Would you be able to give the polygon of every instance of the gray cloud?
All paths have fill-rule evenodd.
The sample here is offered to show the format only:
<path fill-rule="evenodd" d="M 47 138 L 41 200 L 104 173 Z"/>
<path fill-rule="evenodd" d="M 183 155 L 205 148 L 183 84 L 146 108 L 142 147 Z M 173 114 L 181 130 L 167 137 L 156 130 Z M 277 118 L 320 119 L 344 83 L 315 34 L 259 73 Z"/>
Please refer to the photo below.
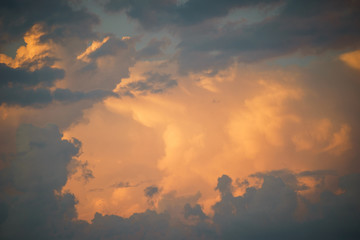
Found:
<path fill-rule="evenodd" d="M 11 106 L 20 106 L 25 107 L 29 106 L 34 107 L 44 107 L 52 102 L 57 101 L 64 103 L 71 103 L 83 100 L 88 100 L 95 101 L 111 96 L 118 96 L 111 91 L 96 90 L 88 92 L 82 92 L 78 91 L 74 92 L 68 89 L 57 89 L 52 93 L 48 88 L 28 89 L 20 87 L 11 87 L 9 88 L 0 88 L 0 104 L 5 104 Z"/>
<path fill-rule="evenodd" d="M 133 96 L 132 91 L 138 92 L 143 95 L 145 95 L 149 93 L 153 94 L 157 94 L 165 92 L 167 90 L 177 86 L 177 82 L 176 80 L 171 78 L 171 75 L 167 74 L 163 74 L 154 72 L 149 72 L 145 74 L 144 73 L 145 80 L 144 80 L 133 82 L 128 83 L 128 84 L 121 88 L 121 93 L 124 95 L 128 95 Z"/>
<path fill-rule="evenodd" d="M 41 86 L 48 87 L 53 86 L 55 81 L 63 78 L 65 74 L 64 70 L 56 68 L 44 67 L 40 69 L 34 71 L 30 71 L 26 69 L 22 68 L 12 68 L 0 63 L 0 87 L 22 86 L 26 87 L 37 86 Z"/>
<path fill-rule="evenodd" d="M 242 196 L 233 196 L 233 180 L 227 174 L 220 177 L 216 188 L 221 194 L 221 200 L 213 206 L 214 214 L 212 218 L 204 214 L 200 205 L 195 202 L 201 197 L 200 193 L 190 197 L 175 198 L 174 195 L 165 197 L 161 204 L 165 206 L 162 213 L 148 210 L 125 218 L 114 215 L 103 215 L 96 213 L 91 223 L 76 220 L 76 200 L 71 193 L 60 194 L 59 192 L 73 172 L 69 166 L 76 158 L 80 151 L 81 143 L 76 140 L 72 141 L 62 140 L 62 135 L 54 124 L 41 129 L 30 125 L 21 125 L 17 132 L 16 145 L 17 153 L 8 166 L 0 170 L 0 235 L 1 239 L 142 239 L 307 239 L 357 239 L 360 235 L 359 225 L 360 205 L 359 174 L 346 175 L 339 179 L 339 187 L 344 191 L 338 195 L 323 189 L 318 202 L 311 202 L 300 196 L 292 178 L 334 174 L 324 170 L 294 174 L 287 170 L 282 170 L 265 173 L 258 173 L 251 176 L 264 179 L 261 188 L 248 187 Z M 191 224 L 177 220 L 171 213 L 182 204 L 182 213 L 185 219 L 194 220 Z M 160 192 L 158 186 L 150 186 L 145 189 L 145 195 L 151 198 Z M 307 208 L 303 219 L 299 220 L 294 216 L 300 203 Z M 124 186 L 130 185 L 124 182 Z"/>
<path fill-rule="evenodd" d="M 239 1 L 227 0 L 221 2 L 214 0 L 192 0 L 186 1 L 182 4 L 176 0 L 155 0 L 150 3 L 146 3 L 139 1 L 117 0 L 109 0 L 104 5 L 104 9 L 109 12 L 116 12 L 125 10 L 128 16 L 139 21 L 144 28 L 145 29 L 158 29 L 167 26 L 176 25 L 185 26 L 200 23 L 206 20 L 226 16 L 232 9 L 252 6 L 260 4 L 266 4 L 279 1 L 253 1 L 243 0 Z"/>
<path fill-rule="evenodd" d="M 128 188 L 137 187 L 141 185 L 142 183 L 142 182 L 134 184 L 135 183 L 131 183 L 127 181 L 123 181 L 116 183 L 112 185 L 112 187 L 117 188 Z"/>
<path fill-rule="evenodd" d="M 315 54 L 323 52 L 330 49 L 347 49 L 359 47 L 360 34 L 358 30 L 360 27 L 360 15 L 358 3 L 349 1 L 321 1 L 302 3 L 291 1 L 285 1 L 278 15 L 253 24 L 233 23 L 229 23 L 221 27 L 210 27 L 208 31 L 202 31 L 198 34 L 194 31 L 183 35 L 182 41 L 179 46 L 180 52 L 179 62 L 183 71 L 195 71 L 210 68 L 222 68 L 230 63 L 234 60 L 247 62 L 251 62 L 280 56 L 298 51 L 304 54 Z"/>
<path fill-rule="evenodd" d="M 151 30 L 166 27 L 177 35 L 181 41 L 178 46 L 179 54 L 178 58 L 181 73 L 211 69 L 215 70 L 224 68 L 235 60 L 245 62 L 252 62 L 298 52 L 305 54 L 317 54 L 332 49 L 353 49 L 359 47 L 360 37 L 359 29 L 360 25 L 360 6 L 358 2 L 349 0 L 343 1 L 330 0 L 332 1 L 299 2 L 294 0 L 278 1 L 268 1 L 264 0 L 254 1 L 215 1 L 189 0 L 182 4 L 172 0 L 162 0 L 154 1 L 150 4 L 134 1 L 111 0 L 104 5 L 105 9 L 111 12 L 124 10 L 132 18 L 138 20 L 144 29 Z M 272 17 L 267 17 L 259 22 L 251 23 L 240 21 L 243 16 L 239 14 L 238 21 L 227 21 L 220 23 L 231 11 L 242 8 L 256 9 L 266 17 L 266 11 L 277 9 L 278 13 Z"/>
<path fill-rule="evenodd" d="M 76 2 L 63 0 L 50 2 L 45 0 L 38 0 L 34 1 L 30 0 L 5 0 L 0 2 L 0 32 L 2 33 L 0 37 L 0 50 L 2 45 L 21 39 L 24 33 L 28 31 L 34 24 L 39 23 L 44 24 L 48 31 L 48 32 L 43 38 L 43 40 L 51 38 L 58 41 L 63 38 L 73 36 L 84 38 L 88 38 L 95 35 L 92 31 L 92 26 L 99 23 L 98 17 L 90 13 L 84 9 L 75 9 L 75 6 L 69 5 Z"/>
<path fill-rule="evenodd" d="M 94 100 L 98 100 L 111 96 L 115 97 L 118 96 L 118 95 L 110 91 L 102 90 L 95 90 L 87 92 L 76 91 L 72 91 L 68 89 L 56 89 L 53 93 L 53 99 L 57 101 L 66 102 L 70 103 L 82 100 L 88 100 L 90 99 Z"/>
<path fill-rule="evenodd" d="M 110 91 L 100 90 L 95 90 L 87 92 L 75 91 L 75 92 L 68 89 L 56 89 L 52 92 L 50 89 L 56 81 L 64 77 L 64 70 L 55 68 L 44 67 L 33 72 L 23 68 L 13 68 L 9 67 L 4 64 L 0 64 L 0 105 L 4 103 L 8 105 L 30 106 L 39 107 L 44 106 L 54 101 L 58 101 L 68 103 L 84 100 L 98 100 L 110 96 L 117 96 L 116 94 Z"/>
<path fill-rule="evenodd" d="M 145 196 L 149 198 L 151 198 L 158 194 L 159 192 L 159 188 L 156 186 L 148 186 L 150 187 L 146 187 L 144 190 Z"/>
<path fill-rule="evenodd" d="M 76 212 L 74 207 L 76 203 L 75 197 L 70 193 L 60 194 L 60 190 L 65 184 L 68 178 L 69 174 L 67 166 L 76 157 L 79 152 L 79 145 L 77 141 L 71 142 L 60 139 L 63 137 L 55 125 L 49 125 L 45 128 L 38 128 L 31 125 L 21 125 L 17 131 L 16 140 L 16 144 L 17 154 L 11 162 L 8 168 L 1 169 L 0 175 L 6 179 L 6 185 L 2 186 L 0 198 L 3 214 L 1 218 L 0 235 L 2 239 L 64 239 L 69 234 L 72 223 L 71 220 L 76 217 Z M 17 194 L 8 193 L 9 190 Z"/>
<path fill-rule="evenodd" d="M 200 220 L 204 220 L 208 218 L 208 216 L 206 216 L 202 210 L 201 206 L 198 204 L 192 207 L 189 203 L 186 203 L 184 206 L 184 217 L 187 219 L 193 216 L 200 218 L 198 219 Z"/>
<path fill-rule="evenodd" d="M 153 38 L 155 39 L 151 39 L 146 46 L 138 51 L 136 56 L 138 60 L 139 59 L 148 59 L 150 58 L 159 56 L 163 54 L 163 50 L 170 44 L 170 40 L 168 39 L 160 39 L 162 40 L 157 39 Z"/>
<path fill-rule="evenodd" d="M 90 57 L 93 61 L 94 60 L 100 57 L 110 55 L 116 55 L 117 52 L 122 49 L 127 49 L 128 47 L 126 40 L 122 40 L 113 36 L 109 36 L 109 40 L 104 43 L 101 47 L 90 54 L 89 55 L 89 59 Z"/>

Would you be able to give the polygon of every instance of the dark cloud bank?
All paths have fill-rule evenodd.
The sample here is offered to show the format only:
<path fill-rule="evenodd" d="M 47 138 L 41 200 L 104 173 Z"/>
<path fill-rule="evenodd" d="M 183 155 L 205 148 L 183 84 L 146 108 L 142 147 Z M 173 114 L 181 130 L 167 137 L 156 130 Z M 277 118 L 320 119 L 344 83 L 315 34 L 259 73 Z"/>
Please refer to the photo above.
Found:
<path fill-rule="evenodd" d="M 242 0 L 235 1 L 231 0 L 218 1 L 192 0 L 185 1 L 167 0 L 144 1 L 111 0 L 102 5 L 107 12 L 125 12 L 129 17 L 138 21 L 145 31 L 161 30 L 165 28 L 174 33 L 180 38 L 178 62 L 183 73 L 210 69 L 214 70 L 223 68 L 235 61 L 252 62 L 282 56 L 296 52 L 306 55 L 316 54 L 331 50 L 355 49 L 359 47 L 360 37 L 360 5 L 358 1 L 346 0 L 342 1 L 334 0 L 300 1 L 292 0 L 258 0 L 254 1 Z M 277 11 L 275 14 L 255 22 L 244 21 L 244 16 L 240 13 L 237 21 L 220 22 L 233 10 L 255 10 L 265 16 L 268 11 Z"/>
<path fill-rule="evenodd" d="M 23 68 L 12 68 L 0 63 L 0 105 L 5 104 L 11 106 L 15 105 L 22 106 L 30 106 L 39 107 L 44 106 L 54 101 L 58 101 L 66 103 L 69 103 L 87 99 L 98 100 L 110 96 L 117 96 L 110 91 L 100 90 L 95 90 L 88 92 L 75 91 L 75 92 L 68 89 L 56 89 L 51 92 L 50 87 L 54 86 L 55 81 L 64 77 L 64 71 L 60 69 L 45 67 L 32 72 Z"/>
<path fill-rule="evenodd" d="M 29 30 L 33 25 L 38 23 L 45 24 L 48 33 L 43 38 L 43 40 L 52 39 L 59 42 L 65 38 L 77 36 L 84 39 L 96 36 L 95 35 L 92 30 L 92 26 L 98 24 L 99 20 L 97 16 L 88 12 L 86 9 L 76 9 L 76 1 L 59 0 L 55 1 L 39 0 L 34 1 L 30 0 L 2 0 L 0 3 L 0 50 L 6 44 L 16 41 L 21 40 L 23 34 Z M 73 3 L 73 8 L 70 3 Z"/>
<path fill-rule="evenodd" d="M 135 214 L 128 218 L 112 215 L 95 214 L 91 223 L 77 220 L 75 206 L 77 202 L 73 194 L 69 193 L 60 194 L 60 190 L 74 171 L 72 168 L 82 164 L 75 164 L 82 144 L 74 138 L 72 141 L 62 140 L 62 135 L 54 124 L 41 129 L 32 125 L 23 125 L 18 128 L 16 144 L 17 153 L 0 172 L 1 181 L 0 210 L 0 239 L 7 239 L 360 239 L 360 173 L 340 177 L 339 185 L 343 191 L 337 195 L 329 191 L 321 190 L 319 201 L 311 202 L 300 196 L 297 192 L 300 187 L 296 177 L 322 177 L 327 174 L 333 176 L 334 172 L 322 171 L 306 172 L 295 174 L 285 170 L 266 173 L 258 173 L 251 176 L 263 179 L 263 185 L 258 189 L 251 187 L 241 196 L 233 196 L 233 190 L 236 186 L 228 175 L 224 175 L 219 178 L 216 188 L 222 199 L 213 206 L 214 217 L 205 216 L 200 205 L 184 204 L 184 218 L 193 220 L 191 225 L 173 218 L 168 212 L 159 213 L 150 210 Z M 145 196 L 152 196 L 160 191 L 157 186 L 152 186 L 145 189 Z M 296 216 L 296 212 L 300 205 L 306 210 L 300 220 Z"/>

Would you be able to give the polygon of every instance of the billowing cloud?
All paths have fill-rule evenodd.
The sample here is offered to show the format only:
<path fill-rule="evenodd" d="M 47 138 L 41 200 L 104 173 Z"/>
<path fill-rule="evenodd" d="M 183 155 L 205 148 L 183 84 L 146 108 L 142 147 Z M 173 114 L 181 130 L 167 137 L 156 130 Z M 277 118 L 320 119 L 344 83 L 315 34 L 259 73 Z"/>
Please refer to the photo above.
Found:
<path fill-rule="evenodd" d="M 68 165 L 75 160 L 79 152 L 80 144 L 76 139 L 72 142 L 61 140 L 62 136 L 56 126 L 50 125 L 44 128 L 38 128 L 31 125 L 23 125 L 17 130 L 16 143 L 16 155 L 7 168 L 1 169 L 1 174 L 5 181 L 2 186 L 1 195 L 1 200 L 5 215 L 2 215 L 1 235 L 3 239 L 19 239 L 23 238 L 36 239 L 57 238 L 69 234 L 72 219 L 76 218 L 76 211 L 74 207 L 76 201 L 74 195 L 69 193 L 61 194 L 60 191 L 65 184 L 69 175 Z M 69 230 L 63 231 L 64 228 Z"/>
<path fill-rule="evenodd" d="M 91 223 L 77 220 L 75 206 L 77 202 L 73 194 L 60 192 L 70 174 L 79 154 L 81 143 L 75 139 L 71 142 L 62 139 L 62 135 L 56 127 L 50 125 L 44 128 L 40 128 L 29 125 L 22 125 L 17 132 L 17 154 L 10 165 L 0 170 L 2 194 L 0 196 L 1 205 L 0 232 L 2 239 L 17 239 L 21 238 L 38 239 L 96 239 L 100 238 L 111 239 L 117 238 L 140 239 L 178 239 L 233 239 L 244 238 L 249 239 L 274 238 L 297 239 L 316 239 L 320 236 L 325 236 L 330 239 L 356 239 L 360 234 L 358 226 L 360 193 L 357 186 L 360 176 L 356 174 L 341 176 L 336 185 L 341 191 L 336 193 L 328 189 L 319 189 L 320 198 L 314 202 L 302 196 L 300 192 L 306 190 L 299 187 L 301 177 L 313 177 L 333 175 L 333 172 L 325 171 L 304 172 L 296 174 L 288 170 L 260 173 L 250 176 L 263 179 L 260 187 L 248 187 L 242 195 L 235 195 L 236 186 L 228 175 L 219 176 L 216 189 L 222 197 L 213 205 L 214 215 L 209 217 L 203 213 L 201 205 L 192 203 L 200 196 L 188 198 L 174 198 L 174 196 L 164 196 L 161 204 L 170 204 L 160 212 L 148 210 L 144 212 L 134 214 L 128 218 L 112 215 L 95 214 Z M 176 209 L 171 207 L 179 206 L 185 220 L 177 219 L 170 213 Z M 150 197 L 158 193 L 158 187 L 150 186 L 145 192 Z"/>
<path fill-rule="evenodd" d="M 87 1 L 60 0 L 50 6 L 47 1 L 14 1 L 0 2 L 0 212 L 0 239 L 315 239 L 360 239 L 359 224 L 359 165 L 360 119 L 360 74 L 358 70 L 359 30 L 359 3 L 352 1 L 319 1 L 307 3 L 290 0 L 223 1 L 181 0 L 129 1 L 125 0 Z"/>

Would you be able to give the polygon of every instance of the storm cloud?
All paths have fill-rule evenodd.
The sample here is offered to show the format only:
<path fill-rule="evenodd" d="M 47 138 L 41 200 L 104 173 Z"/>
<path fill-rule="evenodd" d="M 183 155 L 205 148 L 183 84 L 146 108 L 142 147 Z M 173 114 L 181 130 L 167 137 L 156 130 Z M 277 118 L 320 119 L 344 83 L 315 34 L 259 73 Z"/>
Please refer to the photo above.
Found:
<path fill-rule="evenodd" d="M 360 152 L 358 146 L 360 139 L 360 71 L 360 4 L 355 1 L 238 0 L 133 0 L 62 0 L 54 1 L 5 0 L 0 3 L 0 237 L 5 240 L 30 239 L 237 239 L 360 239 Z"/>

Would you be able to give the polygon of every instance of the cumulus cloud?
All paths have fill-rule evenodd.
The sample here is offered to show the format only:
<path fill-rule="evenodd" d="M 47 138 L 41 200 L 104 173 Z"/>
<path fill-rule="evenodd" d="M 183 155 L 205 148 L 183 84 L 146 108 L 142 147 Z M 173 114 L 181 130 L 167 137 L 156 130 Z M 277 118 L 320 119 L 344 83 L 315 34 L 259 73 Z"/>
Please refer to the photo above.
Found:
<path fill-rule="evenodd" d="M 73 142 L 62 140 L 62 136 L 57 127 L 53 125 L 42 128 L 35 127 L 31 125 L 21 125 L 17 131 L 16 144 L 17 153 L 12 160 L 8 168 L 1 169 L 1 174 L 6 180 L 1 192 L 1 201 L 4 207 L 5 215 L 2 220 L 1 231 L 1 235 L 3 239 L 20 239 L 24 238 L 33 239 L 45 239 L 49 238 L 60 239 L 65 237 L 70 232 L 71 220 L 76 217 L 76 212 L 74 207 L 76 202 L 74 195 L 67 193 L 61 194 L 60 191 L 67 181 L 69 174 L 68 167 L 71 162 L 75 160 L 79 152 L 79 142 L 75 140 Z"/>
<path fill-rule="evenodd" d="M 220 226 L 221 236 L 225 239 L 237 239 L 241 238 L 250 239 L 276 238 L 289 239 L 315 239 L 322 235 L 332 239 L 344 238 L 349 239 L 356 238 L 360 234 L 353 223 L 356 214 L 348 212 L 344 214 L 343 209 L 348 203 L 352 209 L 359 209 L 354 204 L 353 200 L 359 197 L 357 190 L 353 191 L 346 187 L 344 183 L 359 176 L 345 176 L 341 178 L 339 186 L 346 192 L 337 195 L 328 191 L 322 191 L 321 200 L 314 204 L 300 198 L 296 190 L 292 188 L 281 178 L 268 174 L 264 174 L 262 188 L 256 189 L 251 187 L 247 189 L 244 195 L 235 197 L 231 194 L 222 197 L 221 201 L 214 205 L 214 223 Z M 295 212 L 302 202 L 308 210 L 306 221 L 300 221 L 295 218 Z M 325 230 L 324 226 L 331 226 L 333 228 Z M 349 194 L 355 197 L 351 200 L 348 199 Z M 230 187 L 232 183 L 227 181 L 226 184 Z M 219 178 L 219 183 L 225 182 Z M 349 200 L 345 205 L 344 199 Z M 331 204 L 333 211 L 328 208 Z"/>
<path fill-rule="evenodd" d="M 301 190 L 292 183 L 300 177 L 333 175 L 333 172 L 322 170 L 296 173 L 286 170 L 281 170 L 253 175 L 263 180 L 260 187 L 248 187 L 242 195 L 235 195 L 234 191 L 237 187 L 228 175 L 219 176 L 216 189 L 220 192 L 221 197 L 213 206 L 214 216 L 207 216 L 196 202 L 200 196 L 178 198 L 173 195 L 168 197 L 164 196 L 162 202 L 171 205 L 157 209 L 134 214 L 127 218 L 114 215 L 104 215 L 97 212 L 90 223 L 78 220 L 75 208 L 77 202 L 73 194 L 60 191 L 73 171 L 71 167 L 79 154 L 81 143 L 77 140 L 70 141 L 62 140 L 62 135 L 54 124 L 41 129 L 30 125 L 22 125 L 17 132 L 17 154 L 6 169 L 1 169 L 0 222 L 0 232 L 2 239 L 17 239 L 21 238 L 36 239 L 112 239 L 116 238 L 139 239 L 243 239 L 281 238 L 286 239 L 317 239 L 320 235 L 330 239 L 355 239 L 360 236 L 359 227 L 360 192 L 357 185 L 360 178 L 359 174 L 346 175 L 339 178 L 338 186 L 342 191 L 338 193 L 325 189 L 320 190 L 320 200 L 313 202 L 301 195 Z M 152 197 L 160 192 L 157 186 L 150 186 L 145 189 L 145 195 Z M 173 209 L 181 209 L 184 221 L 172 214 Z M 302 219 L 297 218 L 298 213 L 303 215 Z"/>
<path fill-rule="evenodd" d="M 360 109 L 358 60 L 359 38 L 359 4 L 353 1 L 323 1 L 300 3 L 292 0 L 278 1 L 249 1 L 157 0 L 149 2 L 120 0 L 80 1 L 58 1 L 50 6 L 47 1 L 14 1 L 0 2 L 0 49 L 6 52 L 0 58 L 0 239 L 265 239 L 359 239 L 359 150 L 355 144 L 360 141 L 359 114 L 355 109 Z M 98 9 L 100 2 L 104 9 Z"/>

